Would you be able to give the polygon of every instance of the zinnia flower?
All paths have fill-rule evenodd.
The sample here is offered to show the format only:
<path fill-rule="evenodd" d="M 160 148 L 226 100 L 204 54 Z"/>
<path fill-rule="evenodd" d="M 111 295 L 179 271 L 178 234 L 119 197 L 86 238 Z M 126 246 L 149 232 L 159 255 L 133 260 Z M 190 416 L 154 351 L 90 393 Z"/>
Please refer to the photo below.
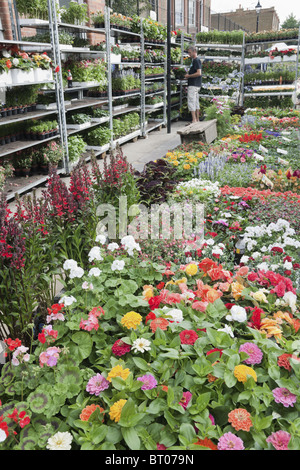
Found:
<path fill-rule="evenodd" d="M 289 406 L 293 407 L 297 400 L 297 396 L 292 393 L 286 388 L 282 387 L 282 388 L 279 387 L 272 390 L 273 396 L 275 400 L 276 403 L 281 403 L 285 407 L 289 407 Z"/>
<path fill-rule="evenodd" d="M 157 318 L 153 320 L 152 320 L 150 324 L 150 328 L 153 333 L 155 333 L 157 329 L 158 328 L 162 330 L 167 330 L 167 328 L 169 324 L 168 320 L 167 320 L 163 318 Z"/>
<path fill-rule="evenodd" d="M 47 449 L 50 450 L 71 450 L 71 445 L 73 438 L 73 436 L 68 432 L 57 432 L 57 433 L 48 439 L 47 445 Z"/>
<path fill-rule="evenodd" d="M 242 362 L 244 362 L 251 365 L 254 364 L 260 364 L 262 360 L 263 354 L 259 347 L 255 344 L 250 342 L 245 342 L 247 343 L 242 344 L 239 349 L 239 352 L 245 352 L 249 357 Z"/>
<path fill-rule="evenodd" d="M 139 314 L 133 311 L 131 311 L 124 315 L 121 320 L 121 324 L 126 327 L 126 328 L 131 329 L 131 328 L 136 329 L 139 324 L 140 326 L 140 324 L 142 320 L 142 316 Z"/>
<path fill-rule="evenodd" d="M 192 393 L 188 391 L 187 392 L 183 392 L 183 395 L 179 403 L 184 409 L 186 409 L 192 397 Z"/>
<path fill-rule="evenodd" d="M 122 365 L 118 365 L 114 367 L 113 367 L 109 373 L 107 377 L 107 379 L 110 383 L 112 379 L 112 378 L 119 377 L 120 377 L 124 380 L 126 380 L 130 373 L 130 371 L 128 368 L 124 369 L 123 369 Z"/>
<path fill-rule="evenodd" d="M 206 438 L 204 439 L 198 439 L 198 440 L 195 444 L 195 445 L 199 445 L 210 449 L 213 450 L 218 450 L 217 444 L 216 446 L 210 439 Z"/>
<path fill-rule="evenodd" d="M 221 436 L 218 442 L 218 450 L 244 450 L 244 445 L 242 439 L 236 436 L 232 433 L 228 432 Z"/>
<path fill-rule="evenodd" d="M 234 369 L 234 375 L 237 379 L 239 382 L 243 382 L 244 383 L 247 381 L 248 377 L 248 376 L 252 376 L 256 383 L 257 379 L 257 376 L 254 370 L 250 367 L 243 365 L 236 365 Z"/>
<path fill-rule="evenodd" d="M 281 430 L 278 431 L 273 433 L 265 440 L 270 443 L 274 446 L 276 450 L 288 450 L 288 445 L 291 438 L 291 436 L 288 432 Z"/>
<path fill-rule="evenodd" d="M 112 349 L 112 353 L 117 356 L 122 356 L 129 352 L 131 349 L 131 345 L 126 344 L 122 339 L 119 339 L 113 344 Z"/>
<path fill-rule="evenodd" d="M 140 352 L 145 353 L 143 352 L 147 351 L 151 350 L 151 342 L 148 340 L 143 338 L 139 338 L 134 341 L 131 349 L 135 352 Z"/>
<path fill-rule="evenodd" d="M 93 413 L 98 407 L 101 413 L 104 412 L 104 409 L 98 405 L 94 404 L 93 404 L 85 407 L 82 411 L 80 415 L 80 420 L 84 421 L 88 421 L 92 413 Z M 104 422 L 104 419 L 103 420 Z"/>
<path fill-rule="evenodd" d="M 181 342 L 181 344 L 188 344 L 193 345 L 196 341 L 198 338 L 198 336 L 196 332 L 192 330 L 184 330 L 179 334 Z"/>
<path fill-rule="evenodd" d="M 119 422 L 121 415 L 122 410 L 127 401 L 128 400 L 122 399 L 120 399 L 120 400 L 114 403 L 110 408 L 109 414 L 112 421 Z"/>
<path fill-rule="evenodd" d="M 193 276 L 198 273 L 198 268 L 196 264 L 192 263 L 191 263 L 186 266 L 185 271 L 189 276 Z"/>
<path fill-rule="evenodd" d="M 147 374 L 143 376 L 137 378 L 137 380 L 143 382 L 143 385 L 141 386 L 141 390 L 150 390 L 157 387 L 157 382 L 155 378 L 152 374 Z"/>
<path fill-rule="evenodd" d="M 229 413 L 228 416 L 228 421 L 237 431 L 241 430 L 245 431 L 249 431 L 252 426 L 253 426 L 250 413 L 245 409 L 241 408 L 237 408 Z"/>
<path fill-rule="evenodd" d="M 96 375 L 91 378 L 90 379 L 86 387 L 86 391 L 96 396 L 99 396 L 101 392 L 109 388 L 109 381 L 104 378 L 101 374 L 97 373 Z"/>

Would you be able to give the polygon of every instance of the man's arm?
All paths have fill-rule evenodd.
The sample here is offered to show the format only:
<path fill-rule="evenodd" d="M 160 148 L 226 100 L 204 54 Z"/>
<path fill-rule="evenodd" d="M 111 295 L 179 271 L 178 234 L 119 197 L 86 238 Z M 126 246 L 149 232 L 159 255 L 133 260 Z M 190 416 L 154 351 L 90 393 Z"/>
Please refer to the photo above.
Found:
<path fill-rule="evenodd" d="M 201 76 L 201 69 L 199 69 L 193 74 L 187 74 L 186 73 L 185 78 L 195 78 L 199 76 Z"/>

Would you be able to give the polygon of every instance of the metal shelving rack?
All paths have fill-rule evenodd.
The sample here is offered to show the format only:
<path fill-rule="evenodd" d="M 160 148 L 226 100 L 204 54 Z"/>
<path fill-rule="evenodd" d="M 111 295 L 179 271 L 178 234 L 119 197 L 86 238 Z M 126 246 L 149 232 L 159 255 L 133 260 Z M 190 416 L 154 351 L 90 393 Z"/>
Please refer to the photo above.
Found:
<path fill-rule="evenodd" d="M 28 21 L 23 27 L 49 31 L 51 44 L 29 42 L 18 39 L 12 40 L 1 40 L 1 44 L 12 45 L 16 44 L 25 51 L 49 51 L 58 72 L 54 74 L 54 88 L 47 91 L 54 93 L 56 98 L 56 109 L 32 112 L 25 116 L 21 115 L 0 119 L 0 126 L 10 123 L 44 117 L 56 114 L 60 131 L 56 136 L 40 141 L 16 142 L 0 149 L 0 157 L 55 139 L 59 138 L 65 150 L 65 155 L 62 167 L 57 172 L 69 175 L 73 168 L 68 155 L 68 137 L 82 131 L 78 129 L 68 129 L 67 122 L 67 113 L 76 110 L 81 110 L 88 107 L 100 107 L 104 105 L 108 106 L 109 115 L 102 122 L 92 123 L 91 127 L 94 128 L 104 123 L 108 124 L 111 131 L 113 130 L 113 118 L 128 112 L 135 111 L 140 112 L 140 129 L 126 136 L 116 139 L 112 137 L 110 143 L 94 150 L 94 154 L 98 156 L 113 148 L 118 144 L 124 143 L 137 137 L 146 137 L 149 132 L 167 123 L 166 102 L 167 102 L 166 81 L 167 59 L 164 60 L 164 76 L 151 78 L 151 81 L 160 79 L 163 83 L 163 91 L 159 92 L 163 95 L 163 119 L 159 122 L 153 122 L 145 126 L 146 119 L 150 112 L 145 107 L 146 92 L 145 87 L 147 80 L 145 76 L 145 67 L 151 64 L 146 64 L 142 52 L 140 64 L 121 63 L 120 66 L 140 66 L 141 80 L 141 88 L 140 92 L 119 96 L 113 96 L 112 85 L 111 38 L 113 36 L 117 38 L 125 34 L 139 37 L 141 50 L 144 51 L 145 47 L 163 47 L 166 53 L 166 43 L 162 44 L 150 43 L 145 42 L 142 21 L 140 34 L 119 30 L 110 25 L 110 8 L 105 6 L 105 21 L 104 28 L 99 28 L 82 25 L 72 25 L 60 22 L 56 14 L 56 0 L 48 0 L 49 21 Z M 63 54 L 97 55 L 97 52 L 82 48 L 67 48 L 59 43 L 59 34 L 61 30 L 85 34 L 90 33 L 99 34 L 106 38 L 106 53 L 108 88 L 107 98 L 85 98 L 82 92 L 90 86 L 75 87 L 64 89 L 62 70 L 62 58 Z M 118 111 L 113 111 L 113 103 L 122 98 L 130 98 L 140 97 L 140 106 L 126 108 Z M 23 194 L 46 181 L 48 176 L 41 176 L 8 195 L 8 200 L 13 199 L 16 193 Z M 70 91 L 78 93 L 78 99 L 69 106 L 66 106 L 65 94 Z M 22 26 L 17 17 L 18 29 Z M 86 155 L 88 161 L 91 155 Z M 154 66 L 159 64 L 153 63 Z"/>
<path fill-rule="evenodd" d="M 296 84 L 298 77 L 299 58 L 300 38 L 300 25 L 299 27 L 298 34 L 298 38 L 290 39 L 284 41 L 287 42 L 293 42 L 297 41 L 297 51 L 293 59 L 289 58 L 285 60 L 281 59 L 280 61 L 272 61 L 268 56 L 264 57 L 254 58 L 249 59 L 245 58 L 244 65 L 244 71 L 246 65 L 265 65 L 282 63 L 289 62 L 295 62 L 295 85 L 276 85 L 277 90 L 280 86 L 284 90 L 290 87 L 291 91 L 283 91 L 279 90 L 274 92 L 268 93 L 267 90 L 271 90 L 273 86 L 261 86 L 257 85 L 256 88 L 265 88 L 265 91 L 259 92 L 245 92 L 244 82 L 243 84 L 242 91 L 242 102 L 244 102 L 244 97 L 273 96 L 292 96 L 296 88 Z M 252 46 L 263 45 L 268 45 L 277 41 L 275 40 L 269 40 L 265 41 L 244 43 L 244 54 L 246 54 L 247 48 Z"/>
<path fill-rule="evenodd" d="M 212 60 L 234 62 L 239 62 L 240 64 L 239 66 L 240 72 L 244 72 L 245 48 L 245 31 L 243 34 L 243 43 L 234 45 L 235 44 L 226 44 L 216 43 L 212 44 L 206 43 L 196 43 L 196 47 L 209 49 L 209 48 L 216 49 L 232 51 L 237 51 L 242 54 L 239 56 L 210 56 L 204 55 L 199 53 L 198 57 L 202 60 Z M 239 80 L 239 91 L 238 96 L 236 100 L 236 104 L 240 104 L 242 100 L 243 80 L 243 75 Z M 208 98 L 213 98 L 213 87 L 211 87 L 212 94 L 200 93 L 199 97 Z M 227 94 L 222 96 L 228 96 Z"/>

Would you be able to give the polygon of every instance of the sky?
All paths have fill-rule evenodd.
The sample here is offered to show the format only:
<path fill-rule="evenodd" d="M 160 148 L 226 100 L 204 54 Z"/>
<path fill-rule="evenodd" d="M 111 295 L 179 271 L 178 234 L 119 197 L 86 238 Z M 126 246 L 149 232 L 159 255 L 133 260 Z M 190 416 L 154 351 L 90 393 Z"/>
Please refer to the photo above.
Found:
<path fill-rule="evenodd" d="M 283 23 L 287 16 L 293 13 L 299 21 L 300 17 L 300 0 L 260 0 L 260 3 L 263 8 L 269 8 L 274 6 L 278 14 L 280 19 L 280 23 Z M 219 13 L 231 11 L 235 11 L 240 5 L 245 9 L 254 9 L 257 3 L 257 0 L 227 0 L 225 3 L 224 0 L 211 0 L 211 8 L 213 12 L 217 12 Z"/>

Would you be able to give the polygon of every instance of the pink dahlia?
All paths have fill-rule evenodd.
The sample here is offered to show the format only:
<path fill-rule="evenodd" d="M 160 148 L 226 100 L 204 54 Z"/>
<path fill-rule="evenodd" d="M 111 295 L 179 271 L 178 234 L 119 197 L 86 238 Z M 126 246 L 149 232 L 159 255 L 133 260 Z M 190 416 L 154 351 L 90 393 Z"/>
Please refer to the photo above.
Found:
<path fill-rule="evenodd" d="M 244 445 L 242 439 L 230 432 L 228 432 L 221 436 L 218 442 L 218 450 L 244 450 Z"/>
<path fill-rule="evenodd" d="M 292 393 L 286 388 L 282 387 L 282 388 L 279 387 L 272 390 L 273 395 L 276 403 L 281 403 L 285 407 L 289 407 L 289 406 L 293 407 L 297 400 L 297 396 Z"/>
<path fill-rule="evenodd" d="M 288 450 L 288 445 L 291 438 L 291 436 L 288 432 L 280 430 L 281 431 L 273 432 L 266 440 L 267 442 L 272 444 L 276 450 Z"/>
<path fill-rule="evenodd" d="M 239 352 L 245 352 L 249 357 L 243 360 L 244 363 L 252 365 L 255 364 L 260 364 L 262 360 L 263 356 L 263 354 L 260 348 L 255 344 L 250 342 L 245 342 L 247 343 L 242 344 L 239 349 Z"/>
<path fill-rule="evenodd" d="M 93 395 L 98 396 L 99 396 L 101 392 L 109 388 L 110 382 L 105 379 L 105 377 L 98 373 L 96 375 L 91 378 L 90 379 L 86 387 L 86 391 Z"/>
<path fill-rule="evenodd" d="M 131 346 L 119 339 L 113 344 L 112 349 L 112 353 L 116 356 L 122 356 L 129 352 L 131 350 Z"/>

